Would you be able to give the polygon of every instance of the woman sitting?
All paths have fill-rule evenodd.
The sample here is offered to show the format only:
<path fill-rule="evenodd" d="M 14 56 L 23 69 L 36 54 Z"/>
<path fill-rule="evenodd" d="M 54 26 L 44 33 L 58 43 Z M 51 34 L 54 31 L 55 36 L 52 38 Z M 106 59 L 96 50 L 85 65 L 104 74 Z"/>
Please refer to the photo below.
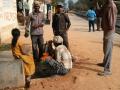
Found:
<path fill-rule="evenodd" d="M 23 45 L 24 47 L 23 41 L 22 43 L 20 39 L 19 36 L 20 38 L 20 33 L 19 29 L 15 28 L 12 30 L 12 38 L 13 36 L 12 41 L 11 47 L 12 49 L 12 53 L 15 59 L 19 59 L 23 61 L 24 68 L 25 76 L 26 85 L 24 86 L 29 87 L 30 85 L 31 75 L 33 75 L 35 71 L 35 66 L 33 58 L 33 56 L 28 54 L 28 52 L 23 52 L 26 50 L 23 50 Z"/>

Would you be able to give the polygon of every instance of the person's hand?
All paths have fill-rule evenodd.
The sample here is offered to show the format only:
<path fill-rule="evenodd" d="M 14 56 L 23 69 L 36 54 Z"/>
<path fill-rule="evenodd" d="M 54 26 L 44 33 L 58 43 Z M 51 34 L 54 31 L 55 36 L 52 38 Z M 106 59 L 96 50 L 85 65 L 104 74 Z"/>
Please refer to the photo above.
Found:
<path fill-rule="evenodd" d="M 42 27 L 43 27 L 43 24 L 41 24 L 37 26 Z"/>
<path fill-rule="evenodd" d="M 53 57 L 49 56 L 45 59 L 50 60 L 52 60 L 52 58 Z"/>
<path fill-rule="evenodd" d="M 38 27 L 43 27 L 43 24 L 38 24 L 40 25 L 33 25 L 32 28 L 35 29 L 40 28 Z"/>
<path fill-rule="evenodd" d="M 29 35 L 29 31 L 27 30 L 26 29 L 24 36 L 27 38 Z"/>
<path fill-rule="evenodd" d="M 33 25 L 32 27 L 33 29 L 37 29 L 38 27 L 38 25 Z"/>
<path fill-rule="evenodd" d="M 68 31 L 70 29 L 68 28 L 65 30 Z"/>

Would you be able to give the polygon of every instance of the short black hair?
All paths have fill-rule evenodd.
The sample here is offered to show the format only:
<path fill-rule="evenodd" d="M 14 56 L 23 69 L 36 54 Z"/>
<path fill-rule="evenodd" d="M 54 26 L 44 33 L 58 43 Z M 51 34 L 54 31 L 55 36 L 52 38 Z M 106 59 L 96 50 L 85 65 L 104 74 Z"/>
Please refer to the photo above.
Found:
<path fill-rule="evenodd" d="M 91 7 L 89 8 L 92 10 L 95 8 Z"/>
<path fill-rule="evenodd" d="M 20 36 L 20 32 L 18 28 L 14 28 L 13 30 L 12 28 L 12 35 L 13 37 Z"/>
<path fill-rule="evenodd" d="M 14 30 L 13 28 L 11 33 L 13 37 L 12 42 L 12 47 L 15 47 L 18 39 L 20 35 L 20 30 L 18 28 L 14 28 Z"/>

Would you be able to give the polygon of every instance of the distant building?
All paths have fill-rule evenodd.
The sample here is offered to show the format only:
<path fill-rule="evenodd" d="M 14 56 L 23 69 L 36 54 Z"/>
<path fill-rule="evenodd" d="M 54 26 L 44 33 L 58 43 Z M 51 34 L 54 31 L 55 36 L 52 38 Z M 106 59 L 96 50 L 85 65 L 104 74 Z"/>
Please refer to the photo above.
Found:
<path fill-rule="evenodd" d="M 19 0 L 0 0 L 0 43 L 4 43 L 3 42 L 11 37 L 11 29 L 17 27 L 18 27 L 17 16 L 17 1 Z M 29 0 L 30 9 L 30 13 L 32 10 L 32 6 L 33 0 Z"/>

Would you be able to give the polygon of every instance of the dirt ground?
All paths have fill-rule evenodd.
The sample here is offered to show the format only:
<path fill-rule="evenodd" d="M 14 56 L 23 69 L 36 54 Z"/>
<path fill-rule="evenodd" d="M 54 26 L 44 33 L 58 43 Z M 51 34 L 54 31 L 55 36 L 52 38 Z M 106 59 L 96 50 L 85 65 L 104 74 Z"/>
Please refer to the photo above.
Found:
<path fill-rule="evenodd" d="M 69 40 L 71 51 L 73 54 L 74 55 L 78 57 L 78 58 L 73 65 L 73 69 L 70 72 L 70 73 L 64 76 L 55 76 L 44 78 L 37 78 L 32 80 L 31 86 L 30 90 L 120 90 L 120 69 L 119 71 L 120 65 L 120 42 L 120 35 L 116 34 L 115 35 L 114 46 L 113 50 L 112 69 L 112 74 L 113 75 L 104 77 L 96 75 L 98 72 L 103 70 L 103 68 L 96 65 L 98 63 L 102 62 L 103 56 L 102 46 L 103 40 L 102 42 L 103 36 L 103 32 L 101 31 L 92 32 L 88 32 L 88 22 L 85 20 L 72 14 L 70 14 L 70 18 L 72 23 L 71 27 L 68 33 L 69 37 Z M 44 27 L 44 33 L 45 41 L 52 39 L 53 35 L 52 36 L 52 31 L 51 27 L 47 25 L 47 26 Z"/>
<path fill-rule="evenodd" d="M 69 40 L 71 51 L 77 58 L 78 56 L 78 58 L 73 65 L 73 69 L 67 75 L 63 76 L 55 76 L 44 78 L 40 78 L 32 79 L 31 86 L 29 90 L 120 90 L 120 69 L 119 71 L 120 65 L 120 35 L 116 34 L 115 35 L 114 46 L 113 50 L 112 69 L 112 75 L 107 77 L 99 76 L 97 74 L 98 72 L 103 70 L 103 68 L 96 65 L 98 63 L 102 62 L 103 56 L 102 46 L 103 40 L 103 32 L 101 31 L 92 32 L 88 32 L 88 22 L 85 20 L 72 14 L 70 14 L 70 18 L 72 23 L 71 27 L 68 33 L 69 37 Z M 50 40 L 53 38 L 51 26 L 47 25 L 44 28 L 45 31 L 44 32 L 45 41 Z"/>

